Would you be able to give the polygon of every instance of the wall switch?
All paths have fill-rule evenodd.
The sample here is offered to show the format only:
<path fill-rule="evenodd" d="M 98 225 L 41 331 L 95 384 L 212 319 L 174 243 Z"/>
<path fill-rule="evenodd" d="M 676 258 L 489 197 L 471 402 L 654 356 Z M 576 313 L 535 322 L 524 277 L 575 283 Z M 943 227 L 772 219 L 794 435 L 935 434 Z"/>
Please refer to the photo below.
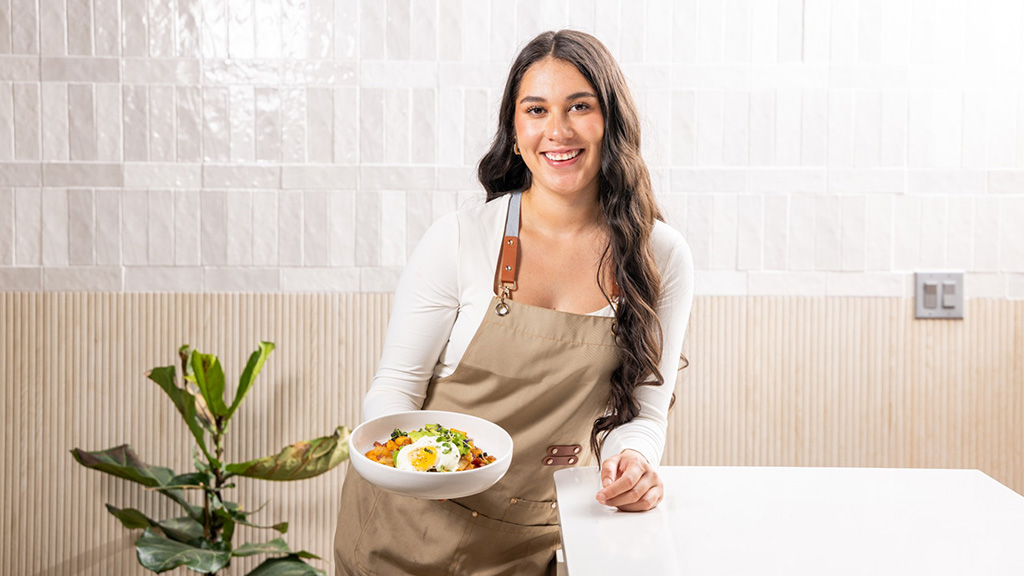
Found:
<path fill-rule="evenodd" d="M 942 307 L 948 309 L 956 307 L 957 300 L 956 295 L 957 297 L 956 283 L 952 281 L 943 281 L 942 286 Z"/>
<path fill-rule="evenodd" d="M 960 272 L 916 272 L 915 277 L 915 318 L 927 319 L 934 318 L 963 319 L 964 298 L 963 281 L 964 274 Z"/>
<path fill-rule="evenodd" d="M 937 307 L 938 295 L 938 285 L 934 282 L 925 282 L 923 286 L 923 306 L 927 309 L 934 309 Z"/>

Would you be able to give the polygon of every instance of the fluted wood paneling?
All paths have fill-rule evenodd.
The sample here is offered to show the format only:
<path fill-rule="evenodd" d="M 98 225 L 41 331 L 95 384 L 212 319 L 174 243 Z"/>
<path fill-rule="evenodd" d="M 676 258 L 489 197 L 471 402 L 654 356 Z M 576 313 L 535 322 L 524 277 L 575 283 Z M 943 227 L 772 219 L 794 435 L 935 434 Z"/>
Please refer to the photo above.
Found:
<path fill-rule="evenodd" d="M 1023 494 L 1024 490 L 1024 301 L 970 300 L 964 321 L 915 321 L 912 301 L 899 299 L 747 298 L 697 298 L 684 351 L 692 363 L 680 376 L 665 463 L 686 465 L 735 465 L 978 468 Z"/>
<path fill-rule="evenodd" d="M 176 363 L 175 350 L 183 342 L 220 356 L 230 381 L 236 381 L 245 360 L 261 338 L 278 345 L 233 425 L 226 453 L 231 461 L 277 452 L 284 444 L 329 433 L 338 424 L 357 424 L 360 401 L 378 360 L 392 296 L 373 294 L 312 295 L 0 293 L 0 372 L 5 386 L 0 402 L 7 457 L 0 478 L 0 574 L 143 574 L 131 550 L 134 537 L 106 513 L 102 503 L 136 507 L 161 517 L 174 511 L 162 497 L 73 464 L 70 448 L 98 449 L 131 442 L 145 460 L 184 470 L 190 466 L 189 439 L 172 406 L 143 374 L 151 367 Z M 665 463 L 680 465 L 742 465 L 952 467 L 978 468 L 1024 494 L 1024 302 L 969 301 L 965 321 L 914 321 L 912 302 L 899 299 L 748 298 L 704 297 L 696 300 L 685 351 L 691 363 L 678 384 Z M 251 508 L 270 500 L 260 521 L 290 520 L 289 543 L 324 556 L 321 567 L 329 571 L 335 516 L 344 469 L 304 483 L 268 483 L 239 479 L 238 499 Z M 237 541 L 271 537 L 242 530 Z M 230 573 L 243 574 L 255 561 L 237 563 Z"/>
<path fill-rule="evenodd" d="M 132 548 L 134 537 L 106 512 L 103 503 L 136 507 L 161 518 L 175 513 L 174 506 L 160 496 L 74 464 L 68 451 L 77 446 L 91 451 L 130 442 L 144 460 L 184 471 L 191 466 L 189 435 L 170 402 L 143 374 L 152 367 L 178 363 L 175 350 L 183 343 L 219 355 L 230 382 L 236 381 L 247 358 L 262 338 L 278 345 L 232 424 L 225 453 L 232 462 L 278 452 L 287 443 L 332 433 L 337 424 L 355 425 L 359 416 L 359 404 L 379 357 L 391 296 L 384 294 L 297 295 L 156 294 L 7 294 L 1 294 L 0 368 L 5 390 L 0 396 L 8 454 L 2 474 L 2 496 L 0 574 L 100 575 L 149 573 L 138 567 Z M 239 489 L 231 497 L 251 508 L 270 501 L 256 522 L 290 521 L 289 543 L 324 556 L 321 568 L 329 568 L 334 524 L 343 469 L 300 483 L 270 483 L 238 478 Z M 235 542 L 271 538 L 272 534 L 241 528 Z M 255 560 L 236 562 L 231 573 L 242 574 Z"/>

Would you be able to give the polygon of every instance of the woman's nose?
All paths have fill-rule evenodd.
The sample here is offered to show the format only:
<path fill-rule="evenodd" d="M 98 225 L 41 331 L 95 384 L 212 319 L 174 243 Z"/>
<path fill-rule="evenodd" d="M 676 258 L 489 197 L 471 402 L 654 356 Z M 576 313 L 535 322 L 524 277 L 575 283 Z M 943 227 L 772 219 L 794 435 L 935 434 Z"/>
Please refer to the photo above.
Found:
<path fill-rule="evenodd" d="M 556 140 L 564 140 L 573 136 L 573 132 L 570 121 L 566 115 L 557 113 L 553 113 L 549 117 L 547 129 L 549 139 Z"/>

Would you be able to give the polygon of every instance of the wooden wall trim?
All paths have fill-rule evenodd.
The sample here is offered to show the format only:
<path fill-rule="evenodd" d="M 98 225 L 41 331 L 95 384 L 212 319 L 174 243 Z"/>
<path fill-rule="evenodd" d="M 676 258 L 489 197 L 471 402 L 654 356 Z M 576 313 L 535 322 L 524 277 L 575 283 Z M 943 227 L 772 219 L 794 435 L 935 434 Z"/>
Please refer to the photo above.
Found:
<path fill-rule="evenodd" d="M 200 294 L 0 293 L 0 370 L 5 388 L 0 400 L 8 457 L 0 477 L 0 574 L 145 574 L 135 561 L 131 536 L 105 510 L 102 503 L 137 507 L 159 516 L 171 511 L 159 497 L 75 465 L 67 452 L 72 448 L 98 449 L 131 442 L 146 460 L 183 469 L 189 464 L 189 444 L 173 408 L 144 376 L 146 369 L 175 362 L 175 349 L 184 342 L 220 356 L 231 382 L 260 339 L 275 341 L 278 347 L 238 416 L 227 451 L 237 460 L 275 452 L 287 443 L 328 433 L 338 424 L 356 425 L 360 401 L 377 363 L 392 299 L 388 294 Z M 664 464 L 678 465 L 840 466 L 978 468 L 1022 494 L 1024 489 L 1024 301 L 969 300 L 964 321 L 915 321 L 910 300 L 881 298 L 698 297 L 684 350 L 692 364 L 681 374 Z M 343 469 L 300 484 L 275 484 L 241 480 L 242 501 L 253 507 L 270 500 L 262 519 L 291 521 L 288 542 L 324 556 L 321 566 L 331 574 L 331 545 Z M 243 573 L 252 563 L 239 562 L 232 573 Z"/>

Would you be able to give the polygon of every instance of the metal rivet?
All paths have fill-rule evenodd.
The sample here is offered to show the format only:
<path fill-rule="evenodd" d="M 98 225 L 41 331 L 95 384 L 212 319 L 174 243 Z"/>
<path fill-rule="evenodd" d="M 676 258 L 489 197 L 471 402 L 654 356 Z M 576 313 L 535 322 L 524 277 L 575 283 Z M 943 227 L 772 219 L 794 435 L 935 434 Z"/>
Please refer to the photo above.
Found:
<path fill-rule="evenodd" d="M 511 266 L 506 266 L 505 269 L 507 271 L 511 271 Z"/>
<path fill-rule="evenodd" d="M 517 503 L 517 499 L 515 498 L 511 498 L 510 502 L 511 504 L 515 504 Z"/>
<path fill-rule="evenodd" d="M 550 458 L 546 460 L 546 464 L 551 465 L 554 463 L 554 460 Z"/>
<path fill-rule="evenodd" d="M 572 457 L 570 457 L 568 461 L 569 464 L 575 464 L 576 462 L 576 458 Z"/>
<path fill-rule="evenodd" d="M 557 508 L 557 502 L 552 502 L 551 504 L 551 508 L 553 509 Z"/>
<path fill-rule="evenodd" d="M 471 516 L 475 518 L 478 517 L 478 513 L 477 511 L 473 511 Z"/>
<path fill-rule="evenodd" d="M 578 446 L 574 448 L 573 452 L 574 454 L 578 454 L 581 450 L 582 449 Z"/>
<path fill-rule="evenodd" d="M 551 453 L 553 454 L 557 454 L 558 452 L 558 448 L 552 448 Z"/>
<path fill-rule="evenodd" d="M 513 245 L 514 244 L 514 240 L 511 240 L 511 239 L 507 241 L 508 246 L 509 245 Z"/>

